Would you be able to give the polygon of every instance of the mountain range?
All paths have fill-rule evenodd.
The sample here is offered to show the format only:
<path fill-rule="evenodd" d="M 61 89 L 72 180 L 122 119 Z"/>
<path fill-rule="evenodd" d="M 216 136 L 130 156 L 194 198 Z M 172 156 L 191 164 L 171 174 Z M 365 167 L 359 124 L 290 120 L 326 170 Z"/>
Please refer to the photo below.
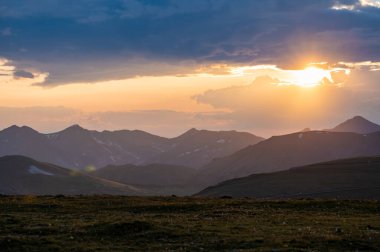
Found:
<path fill-rule="evenodd" d="M 295 133 L 279 136 L 274 136 L 255 145 L 249 146 L 238 151 L 228 156 L 215 159 L 203 167 L 197 175 L 195 181 L 203 186 L 212 185 L 227 180 L 246 176 L 257 173 L 265 173 L 283 170 L 292 167 L 345 158 L 364 156 L 380 155 L 380 126 L 360 116 L 356 116 L 347 120 L 330 130 L 314 131 L 307 129 Z"/>
<path fill-rule="evenodd" d="M 244 147 L 255 144 L 264 139 L 248 133 L 232 131 L 209 131 L 192 129 L 177 138 L 166 138 L 153 135 L 143 131 L 135 130 L 106 131 L 100 132 L 87 130 L 76 124 L 64 130 L 56 133 L 42 134 L 29 127 L 12 126 L 0 131 L 0 156 L 11 155 L 24 155 L 39 160 L 78 170 L 84 170 L 100 168 L 109 165 L 119 165 L 130 164 L 141 165 L 155 163 L 170 164 L 198 168 L 208 163 L 214 158 L 230 154 Z"/>
<path fill-rule="evenodd" d="M 28 127 L 12 126 L 0 132 L 0 156 L 4 156 L 0 161 L 0 193 L 11 194 L 33 193 L 38 194 L 52 194 L 56 193 L 71 194 L 84 194 L 99 193 L 133 195 L 191 195 L 203 189 L 227 180 L 249 176 L 253 174 L 278 172 L 295 167 L 348 158 L 380 155 L 380 131 L 371 133 L 367 129 L 375 129 L 374 124 L 357 116 L 330 130 L 313 131 L 307 130 L 286 135 L 272 137 L 266 140 L 248 133 L 232 131 L 212 131 L 192 129 L 175 138 L 164 138 L 141 131 L 90 131 L 75 125 L 57 133 L 42 134 Z M 354 132 L 338 132 L 339 129 Z M 84 187 L 78 187 L 82 183 Z"/>
<path fill-rule="evenodd" d="M 257 173 L 265 173 L 283 170 L 293 167 L 338 159 L 362 156 L 369 156 L 380 155 L 380 132 L 362 135 L 357 133 L 345 132 L 310 131 L 308 132 L 301 132 L 280 136 L 272 137 L 255 145 L 247 147 L 229 156 L 214 160 L 203 168 L 198 174 L 196 180 L 204 185 L 212 185 L 230 179 L 246 176 Z"/>

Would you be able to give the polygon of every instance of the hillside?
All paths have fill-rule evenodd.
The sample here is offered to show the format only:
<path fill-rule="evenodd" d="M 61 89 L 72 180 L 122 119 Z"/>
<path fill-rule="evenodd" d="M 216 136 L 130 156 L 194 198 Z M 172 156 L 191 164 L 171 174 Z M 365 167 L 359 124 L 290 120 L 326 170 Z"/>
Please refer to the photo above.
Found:
<path fill-rule="evenodd" d="M 91 175 L 122 183 L 150 189 L 151 192 L 155 195 L 169 195 L 173 194 L 182 195 L 190 195 L 200 189 L 200 188 L 190 182 L 190 180 L 196 173 L 195 169 L 182 166 L 169 165 L 163 164 L 152 164 L 148 165 L 140 166 L 133 165 L 109 166 L 99 169 L 92 173 Z"/>
<path fill-rule="evenodd" d="M 23 156 L 6 156 L 0 158 L 0 194 L 13 195 L 23 195 L 27 194 L 38 195 L 53 195 L 57 194 L 74 195 L 84 194 L 88 195 L 95 194 L 139 195 L 146 195 L 145 190 L 134 187 L 89 176 L 47 163 L 40 162 Z"/>
<path fill-rule="evenodd" d="M 288 169 L 292 167 L 300 166 L 333 160 L 361 156 L 371 156 L 380 155 L 380 132 L 364 135 L 354 133 L 342 132 L 312 131 L 272 137 L 255 145 L 245 148 L 227 157 L 216 159 L 209 164 L 205 166 L 197 176 L 195 180 L 207 186 L 230 179 L 242 177 L 257 173 L 266 173 Z"/>
<path fill-rule="evenodd" d="M 302 197 L 323 198 L 360 199 L 380 199 L 380 156 L 375 157 L 367 157 L 338 160 L 329 162 L 310 165 L 302 167 L 294 168 L 284 171 L 265 174 L 255 174 L 247 177 L 225 181 L 215 186 L 207 188 L 196 195 L 200 196 L 210 196 L 214 197 L 227 195 L 237 197 L 272 198 L 276 199 L 287 198 L 298 198 Z"/>

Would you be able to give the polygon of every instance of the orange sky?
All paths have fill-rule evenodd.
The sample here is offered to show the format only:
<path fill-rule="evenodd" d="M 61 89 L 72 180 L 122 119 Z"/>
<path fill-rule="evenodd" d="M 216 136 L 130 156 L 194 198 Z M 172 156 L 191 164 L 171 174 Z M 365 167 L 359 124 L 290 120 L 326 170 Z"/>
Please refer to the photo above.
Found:
<path fill-rule="evenodd" d="M 287 71 L 278 69 L 274 66 L 261 66 L 257 67 L 231 67 L 228 74 L 219 74 L 207 73 L 211 68 L 206 68 L 204 72 L 180 77 L 174 76 L 140 77 L 122 80 L 109 81 L 93 83 L 74 83 L 49 88 L 33 85 L 30 79 L 22 79 L 10 80 L 2 84 L 0 96 L 0 106 L 20 107 L 41 106 L 63 106 L 78 109 L 87 112 L 103 111 L 146 110 L 158 109 L 188 111 L 186 112 L 210 111 L 214 110 L 211 106 L 197 103 L 192 97 L 211 89 L 217 89 L 237 85 L 246 85 L 253 81 L 256 76 L 266 75 L 299 85 L 307 84 L 316 84 L 325 77 L 329 75 L 329 71 L 320 69 L 316 72 L 308 70 L 302 71 Z M 43 79 L 42 76 L 37 82 Z"/>
<path fill-rule="evenodd" d="M 363 75 L 359 78 L 357 74 L 351 75 L 356 66 L 378 65 L 374 63 L 344 63 L 351 67 L 345 69 L 334 67 L 321 67 L 312 63 L 303 70 L 284 70 L 273 65 L 239 66 L 218 65 L 202 66 L 196 71 L 178 76 L 147 76 L 118 80 L 87 83 L 72 83 L 50 87 L 41 86 L 37 82 L 43 82 L 47 74 L 35 72 L 39 76 L 33 79 L 26 78 L 2 77 L 0 100 L 0 108 L 3 108 L 3 116 L 2 128 L 13 124 L 28 125 L 45 132 L 57 131 L 74 123 L 79 123 L 88 128 L 100 130 L 107 129 L 142 129 L 159 135 L 174 136 L 192 127 L 220 130 L 234 129 L 248 131 L 264 136 L 298 130 L 304 127 L 311 127 L 324 118 L 330 118 L 343 107 L 347 107 L 345 99 L 349 97 Z M 72 111 L 64 116 L 58 116 L 53 113 L 56 109 L 62 113 L 61 108 Z M 7 112 L 7 108 L 20 108 L 17 116 L 15 112 Z M 343 120 L 347 113 L 342 113 L 342 117 L 336 121 Z M 44 108 L 52 110 L 47 115 Z M 349 84 L 351 79 L 355 81 L 355 85 Z M 262 75 L 268 77 L 261 80 Z M 24 108 L 28 112 L 21 112 Z"/>

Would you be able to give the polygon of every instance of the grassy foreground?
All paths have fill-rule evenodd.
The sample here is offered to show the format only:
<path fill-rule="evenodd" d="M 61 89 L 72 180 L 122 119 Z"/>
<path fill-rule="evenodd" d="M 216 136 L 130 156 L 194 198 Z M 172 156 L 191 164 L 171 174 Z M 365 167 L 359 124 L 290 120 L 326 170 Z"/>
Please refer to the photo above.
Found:
<path fill-rule="evenodd" d="M 330 201 L 308 200 L 274 201 L 257 201 L 250 199 L 213 199 L 162 197 L 123 197 L 115 196 L 67 197 L 59 196 L 45 197 L 25 196 L 13 197 L 1 196 L 0 201 L 0 251 L 125 251 L 142 250 L 151 251 L 174 250 L 212 251 L 219 250 L 301 251 L 380 251 L 380 201 Z"/>

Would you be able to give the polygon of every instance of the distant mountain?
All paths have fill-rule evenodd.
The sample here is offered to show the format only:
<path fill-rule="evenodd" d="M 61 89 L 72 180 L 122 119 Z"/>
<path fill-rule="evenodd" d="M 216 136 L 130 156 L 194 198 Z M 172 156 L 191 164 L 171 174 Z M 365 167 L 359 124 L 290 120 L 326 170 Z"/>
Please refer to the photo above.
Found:
<path fill-rule="evenodd" d="M 209 162 L 214 158 L 230 154 L 249 145 L 259 142 L 263 139 L 248 133 L 233 132 L 219 132 L 192 130 L 178 137 L 170 139 L 153 135 L 142 131 L 136 130 L 105 131 L 101 132 L 87 130 L 76 124 L 62 131 L 50 134 L 42 134 L 28 127 L 12 126 L 0 132 L 0 156 L 11 155 L 22 155 L 62 166 L 80 170 L 103 167 L 110 164 L 115 165 L 161 163 L 199 167 Z"/>
<path fill-rule="evenodd" d="M 380 157 L 365 157 L 343 160 L 339 160 L 296 168 L 284 171 L 265 174 L 257 174 L 242 178 L 225 181 L 215 186 L 206 189 L 197 194 L 199 196 L 210 196 L 214 197 L 219 196 L 245 197 L 266 198 L 273 198 L 277 199 L 286 198 L 298 198 L 302 197 L 323 198 L 362 199 L 380 199 Z"/>
<path fill-rule="evenodd" d="M 192 129 L 177 137 L 170 139 L 170 147 L 158 155 L 149 160 L 149 163 L 159 163 L 180 165 L 184 165 L 190 167 L 200 167 L 210 162 L 214 158 L 229 155 L 247 146 L 255 144 L 265 139 L 256 136 L 249 133 L 232 131 L 213 131 Z"/>
<path fill-rule="evenodd" d="M 196 174 L 196 169 L 181 166 L 162 164 L 148 164 L 150 165 L 138 166 L 134 165 L 108 166 L 97 170 L 91 174 L 95 176 L 126 184 L 133 185 L 140 187 L 146 188 L 158 195 L 176 194 L 181 195 L 190 195 L 201 189 L 193 184 L 189 183 L 191 178 Z"/>
<path fill-rule="evenodd" d="M 96 168 L 105 166 L 109 164 L 143 163 L 146 159 L 158 154 L 161 152 L 160 147 L 163 148 L 167 145 L 168 139 L 137 130 L 133 131 L 126 130 L 116 131 L 106 131 L 100 132 L 87 130 L 77 125 L 74 125 L 60 132 L 46 135 L 49 140 L 49 144 L 53 147 L 57 154 L 64 157 L 66 167 L 84 168 L 90 166 L 96 167 Z M 44 161 L 45 159 L 39 158 Z"/>
<path fill-rule="evenodd" d="M 338 125 L 334 128 L 329 130 L 329 131 L 342 132 L 353 132 L 363 134 L 378 132 L 380 131 L 380 125 L 378 125 L 360 116 L 356 116 Z"/>
<path fill-rule="evenodd" d="M 145 191 L 134 187 L 89 176 L 47 163 L 40 162 L 23 156 L 6 156 L 0 158 L 0 194 L 15 195 L 23 194 L 42 195 L 48 195 L 63 194 L 67 195 L 90 194 L 146 195 Z"/>
<path fill-rule="evenodd" d="M 246 176 L 257 173 L 266 173 L 288 169 L 292 167 L 300 166 L 314 163 L 358 156 L 369 156 L 380 155 L 380 132 L 364 135 L 355 133 L 341 132 L 315 131 L 310 131 L 272 137 L 255 145 L 245 148 L 229 156 L 213 160 L 210 164 L 206 165 L 193 180 L 204 185 L 211 185 L 226 180 Z"/>

